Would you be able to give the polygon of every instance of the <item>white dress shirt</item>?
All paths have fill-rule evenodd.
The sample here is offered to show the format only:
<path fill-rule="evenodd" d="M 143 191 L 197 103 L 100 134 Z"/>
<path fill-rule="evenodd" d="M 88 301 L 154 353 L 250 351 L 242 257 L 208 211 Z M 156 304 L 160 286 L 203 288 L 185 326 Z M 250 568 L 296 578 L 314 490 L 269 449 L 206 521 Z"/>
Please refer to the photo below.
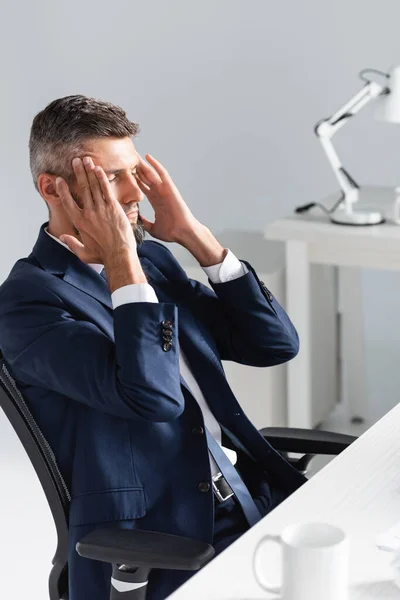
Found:
<path fill-rule="evenodd" d="M 200 406 L 205 424 L 210 433 L 221 447 L 232 463 L 235 464 L 237 459 L 236 451 L 223 447 L 221 443 L 221 429 L 219 424 L 212 413 L 202 392 L 193 374 L 186 358 L 181 349 L 179 359 L 180 369 L 180 373 L 188 385 L 193 396 Z M 117 289 L 111 294 L 112 304 L 114 309 L 121 305 L 134 302 L 150 302 L 159 303 L 154 289 L 149 283 L 128 284 Z M 213 283 L 224 283 L 228 281 L 236 279 L 248 273 L 248 268 L 238 260 L 236 256 L 228 249 L 227 255 L 222 263 L 202 268 Z M 212 456 L 210 454 L 210 464 L 213 477 L 219 470 Z M 88 265 L 100 274 L 104 267 L 102 264 L 94 263 Z M 45 232 L 56 241 L 71 251 L 66 244 L 48 232 L 46 227 Z"/>

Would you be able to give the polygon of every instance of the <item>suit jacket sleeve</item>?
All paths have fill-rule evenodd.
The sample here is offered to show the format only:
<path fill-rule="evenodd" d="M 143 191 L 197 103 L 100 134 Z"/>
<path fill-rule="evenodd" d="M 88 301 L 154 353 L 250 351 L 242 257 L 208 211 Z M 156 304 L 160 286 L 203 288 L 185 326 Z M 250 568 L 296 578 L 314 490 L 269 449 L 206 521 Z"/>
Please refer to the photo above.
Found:
<path fill-rule="evenodd" d="M 245 365 L 265 367 L 284 363 L 295 357 L 299 349 L 299 340 L 297 331 L 284 310 L 259 278 L 250 264 L 242 260 L 249 270 L 247 274 L 228 282 L 216 284 L 209 280 L 212 290 L 195 280 L 189 280 L 195 295 L 199 318 L 205 322 L 216 340 L 221 359 L 234 361 Z"/>
<path fill-rule="evenodd" d="M 75 318 L 55 292 L 29 281 L 29 296 L 26 292 L 27 282 L 15 281 L 3 284 L 0 302 L 0 337 L 3 353 L 15 378 L 26 383 L 54 391 L 94 408 L 119 417 L 131 419 L 140 418 L 150 421 L 168 421 L 178 417 L 184 409 L 184 400 L 180 386 L 179 363 L 178 318 L 176 305 L 169 303 L 129 303 L 117 307 L 114 312 L 114 326 L 115 342 L 93 323 Z M 163 350 L 162 321 L 170 321 L 172 325 L 172 347 L 167 351 Z"/>

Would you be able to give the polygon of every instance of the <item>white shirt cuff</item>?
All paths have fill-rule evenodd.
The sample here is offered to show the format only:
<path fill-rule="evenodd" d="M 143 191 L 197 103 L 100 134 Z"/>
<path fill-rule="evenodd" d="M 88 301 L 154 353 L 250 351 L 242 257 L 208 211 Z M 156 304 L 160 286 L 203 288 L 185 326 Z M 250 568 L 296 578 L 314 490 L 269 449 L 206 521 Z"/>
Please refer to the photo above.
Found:
<path fill-rule="evenodd" d="M 129 284 L 116 289 L 111 295 L 112 303 L 114 311 L 119 306 L 124 304 L 138 302 L 145 302 L 158 303 L 158 299 L 154 290 L 150 284 L 146 283 L 139 283 L 137 284 Z"/>
<path fill-rule="evenodd" d="M 212 283 L 224 283 L 238 278 L 248 273 L 249 271 L 247 267 L 228 249 L 227 254 L 223 262 L 218 264 L 207 267 L 202 267 Z"/>

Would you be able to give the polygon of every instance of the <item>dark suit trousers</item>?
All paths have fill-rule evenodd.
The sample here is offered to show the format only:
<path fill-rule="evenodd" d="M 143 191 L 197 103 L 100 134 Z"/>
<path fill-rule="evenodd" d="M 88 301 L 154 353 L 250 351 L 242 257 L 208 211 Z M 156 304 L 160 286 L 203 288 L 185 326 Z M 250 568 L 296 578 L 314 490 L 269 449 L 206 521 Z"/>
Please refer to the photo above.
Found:
<path fill-rule="evenodd" d="M 289 495 L 288 491 L 280 489 L 277 483 L 268 478 L 256 463 L 239 452 L 236 466 L 247 486 L 259 509 L 261 515 L 264 516 L 283 501 Z M 219 554 L 248 530 L 249 526 L 240 506 L 233 497 L 222 503 L 215 502 L 215 512 L 213 545 L 215 549 L 215 555 Z M 186 581 L 195 574 L 189 571 L 152 570 L 150 574 L 146 600 L 164 600 Z M 86 563 L 86 577 L 91 577 L 92 592 L 90 600 L 109 600 L 110 586 L 111 566 L 107 563 L 82 559 Z M 78 540 L 90 531 L 93 526 L 82 526 Z M 126 528 L 127 522 L 123 521 L 111 524 L 114 526 Z M 74 547 L 76 539 L 69 541 Z"/>
<path fill-rule="evenodd" d="M 265 474 L 249 459 L 243 455 L 239 455 L 237 466 L 257 505 L 262 516 L 266 515 L 291 494 L 287 491 L 280 489 L 275 482 L 267 479 Z M 215 501 L 215 512 L 213 545 L 215 549 L 215 557 L 219 554 L 250 528 L 240 506 L 233 497 L 221 503 Z M 185 571 L 153 571 L 155 577 L 150 576 L 148 587 L 148 600 L 163 600 L 196 573 Z"/>

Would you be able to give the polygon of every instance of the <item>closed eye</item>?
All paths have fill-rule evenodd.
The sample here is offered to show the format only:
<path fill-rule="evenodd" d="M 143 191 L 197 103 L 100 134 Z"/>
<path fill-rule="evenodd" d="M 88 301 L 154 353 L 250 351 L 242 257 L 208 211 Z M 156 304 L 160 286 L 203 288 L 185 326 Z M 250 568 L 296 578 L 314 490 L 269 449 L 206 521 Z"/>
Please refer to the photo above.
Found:
<path fill-rule="evenodd" d="M 108 180 L 109 182 L 113 182 L 117 179 L 118 175 L 118 173 L 110 178 L 108 178 Z M 135 176 L 137 175 L 137 167 L 131 171 L 131 174 Z"/>

